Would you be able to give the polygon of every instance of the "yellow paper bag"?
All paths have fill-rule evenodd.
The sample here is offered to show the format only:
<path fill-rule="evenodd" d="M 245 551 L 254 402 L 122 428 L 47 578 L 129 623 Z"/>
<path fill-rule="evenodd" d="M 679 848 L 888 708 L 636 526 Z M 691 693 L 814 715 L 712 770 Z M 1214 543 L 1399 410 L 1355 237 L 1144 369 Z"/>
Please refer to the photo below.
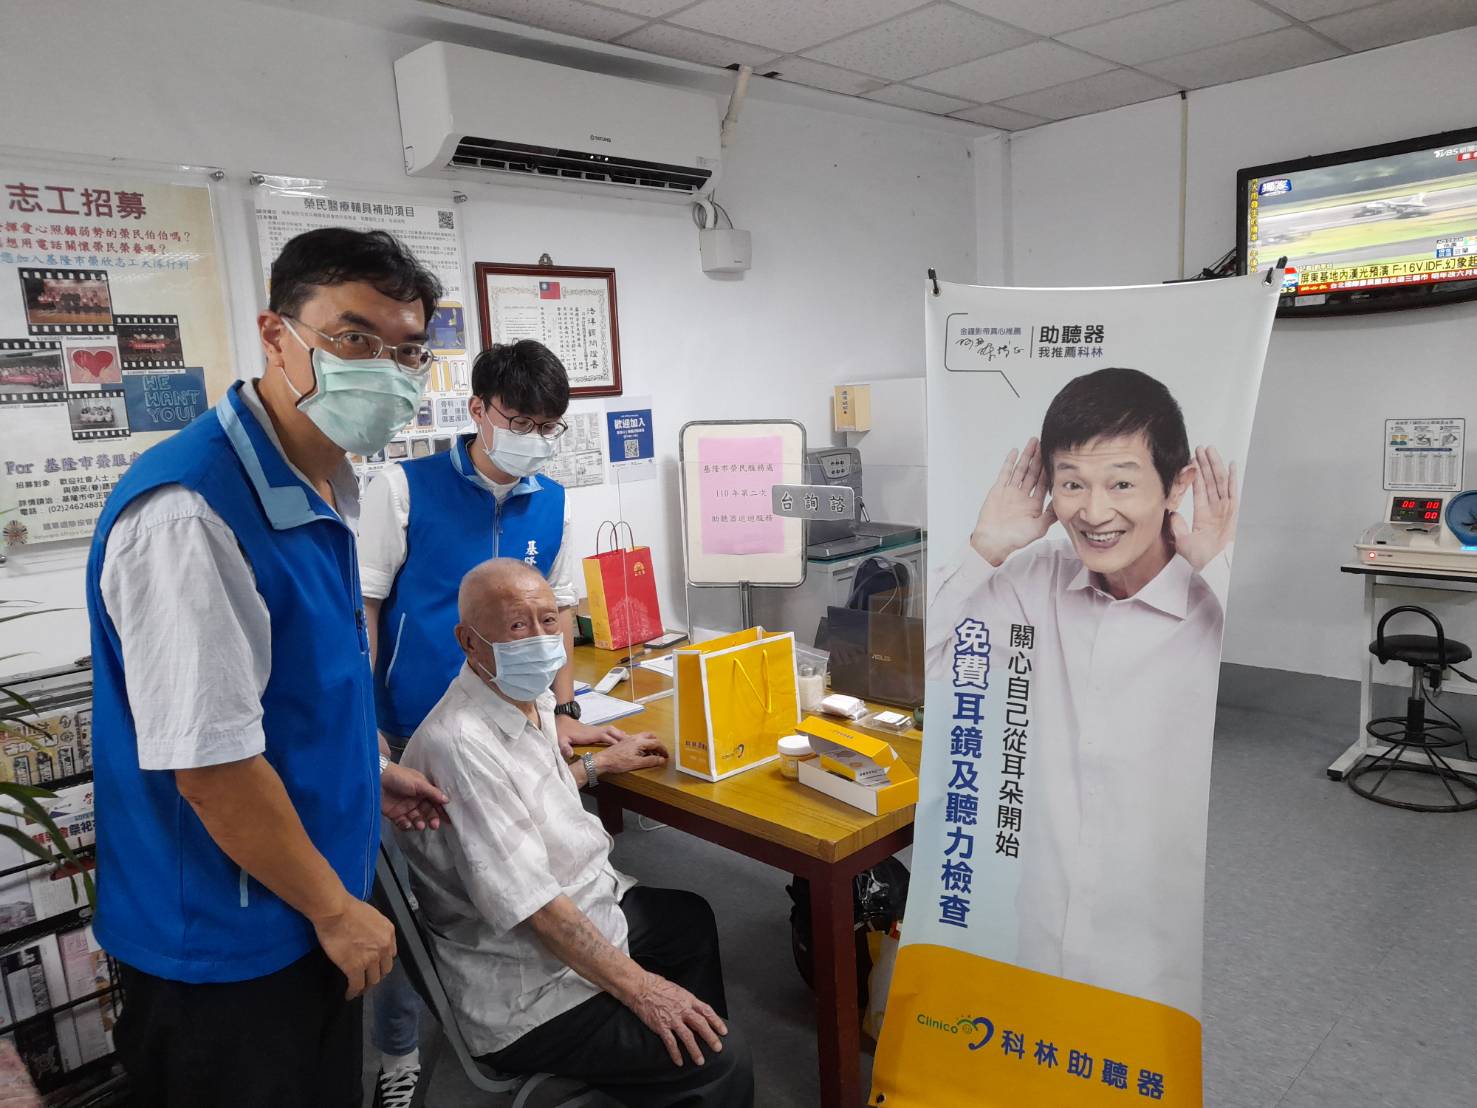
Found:
<path fill-rule="evenodd" d="M 793 733 L 800 718 L 793 633 L 768 633 L 757 627 L 676 651 L 676 717 L 678 725 L 678 770 L 715 781 L 776 759 L 778 738 Z"/>

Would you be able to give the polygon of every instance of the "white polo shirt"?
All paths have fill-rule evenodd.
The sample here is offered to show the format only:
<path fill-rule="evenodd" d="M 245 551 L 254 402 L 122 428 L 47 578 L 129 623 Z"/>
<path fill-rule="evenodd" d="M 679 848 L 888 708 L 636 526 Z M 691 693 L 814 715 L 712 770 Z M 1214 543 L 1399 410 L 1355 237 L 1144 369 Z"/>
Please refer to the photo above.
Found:
<path fill-rule="evenodd" d="M 628 953 L 627 924 L 619 901 L 636 882 L 610 866 L 611 839 L 596 817 L 583 807 L 572 772 L 559 755 L 551 692 L 537 699 L 539 727 L 495 692 L 466 664 L 411 738 L 401 763 L 424 773 L 453 799 L 452 818 L 437 833 L 415 832 L 396 835 L 410 868 L 412 887 L 429 930 L 442 979 L 474 1056 L 498 1051 L 550 1019 L 599 994 L 599 990 L 547 950 L 526 921 L 561 894 L 567 896 L 611 944 Z"/>
<path fill-rule="evenodd" d="M 928 675 L 950 680 L 952 628 L 968 616 L 1005 630 L 1013 623 L 1034 625 L 1033 739 L 1026 773 L 1017 963 L 1028 968 L 1164 1003 L 1200 1016 L 1205 849 L 1211 755 L 1230 549 L 1198 573 L 1179 555 L 1135 595 L 1119 601 L 1100 588 L 1066 540 L 1040 540 L 1015 553 L 996 569 L 969 546 L 942 576 L 929 610 Z"/>

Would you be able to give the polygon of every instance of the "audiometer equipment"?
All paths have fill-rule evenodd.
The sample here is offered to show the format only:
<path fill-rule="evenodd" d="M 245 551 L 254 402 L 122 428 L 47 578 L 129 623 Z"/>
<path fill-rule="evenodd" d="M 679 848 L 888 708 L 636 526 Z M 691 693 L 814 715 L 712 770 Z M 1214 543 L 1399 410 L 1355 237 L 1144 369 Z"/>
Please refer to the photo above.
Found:
<path fill-rule="evenodd" d="M 1468 541 L 1477 534 L 1477 489 L 1459 493 L 1390 494 L 1384 519 L 1367 529 L 1355 544 L 1356 559 L 1363 564 L 1400 569 L 1420 569 L 1453 572 L 1477 573 L 1477 546 Z"/>

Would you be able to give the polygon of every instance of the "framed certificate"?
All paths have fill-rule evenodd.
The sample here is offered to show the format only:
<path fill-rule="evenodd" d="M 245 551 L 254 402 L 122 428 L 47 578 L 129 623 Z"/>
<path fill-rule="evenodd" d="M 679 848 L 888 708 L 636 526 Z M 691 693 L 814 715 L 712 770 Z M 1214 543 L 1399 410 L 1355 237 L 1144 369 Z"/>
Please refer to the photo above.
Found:
<path fill-rule="evenodd" d="M 532 266 L 477 262 L 475 272 L 483 347 L 535 338 L 558 356 L 568 372 L 572 397 L 617 396 L 622 392 L 615 273 L 614 269 L 538 265 Z"/>

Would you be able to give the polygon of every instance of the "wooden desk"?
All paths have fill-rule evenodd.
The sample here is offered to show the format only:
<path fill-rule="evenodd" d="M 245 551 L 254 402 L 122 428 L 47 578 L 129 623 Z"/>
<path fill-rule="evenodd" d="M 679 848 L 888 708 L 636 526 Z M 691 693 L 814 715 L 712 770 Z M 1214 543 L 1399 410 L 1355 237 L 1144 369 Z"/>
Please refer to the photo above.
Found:
<path fill-rule="evenodd" d="M 716 783 L 679 772 L 673 760 L 661 769 L 623 774 L 600 781 L 596 791 L 601 819 L 613 835 L 623 829 L 623 811 L 630 810 L 806 879 L 810 883 L 817 1034 L 822 1108 L 860 1108 L 866 1098 L 860 1079 L 860 1039 L 852 897 L 853 877 L 912 843 L 914 808 L 874 817 L 783 777 L 775 762 Z M 625 729 L 655 732 L 674 750 L 673 700 L 669 698 L 648 702 L 645 712 L 617 722 Z M 575 677 L 594 683 L 622 659 L 620 653 L 579 646 L 575 653 Z M 884 735 L 916 772 L 921 758 L 922 734 L 915 729 L 903 735 Z M 648 671 L 636 670 L 634 696 L 649 696 L 671 683 Z M 630 684 L 616 690 L 625 698 L 634 695 Z"/>

